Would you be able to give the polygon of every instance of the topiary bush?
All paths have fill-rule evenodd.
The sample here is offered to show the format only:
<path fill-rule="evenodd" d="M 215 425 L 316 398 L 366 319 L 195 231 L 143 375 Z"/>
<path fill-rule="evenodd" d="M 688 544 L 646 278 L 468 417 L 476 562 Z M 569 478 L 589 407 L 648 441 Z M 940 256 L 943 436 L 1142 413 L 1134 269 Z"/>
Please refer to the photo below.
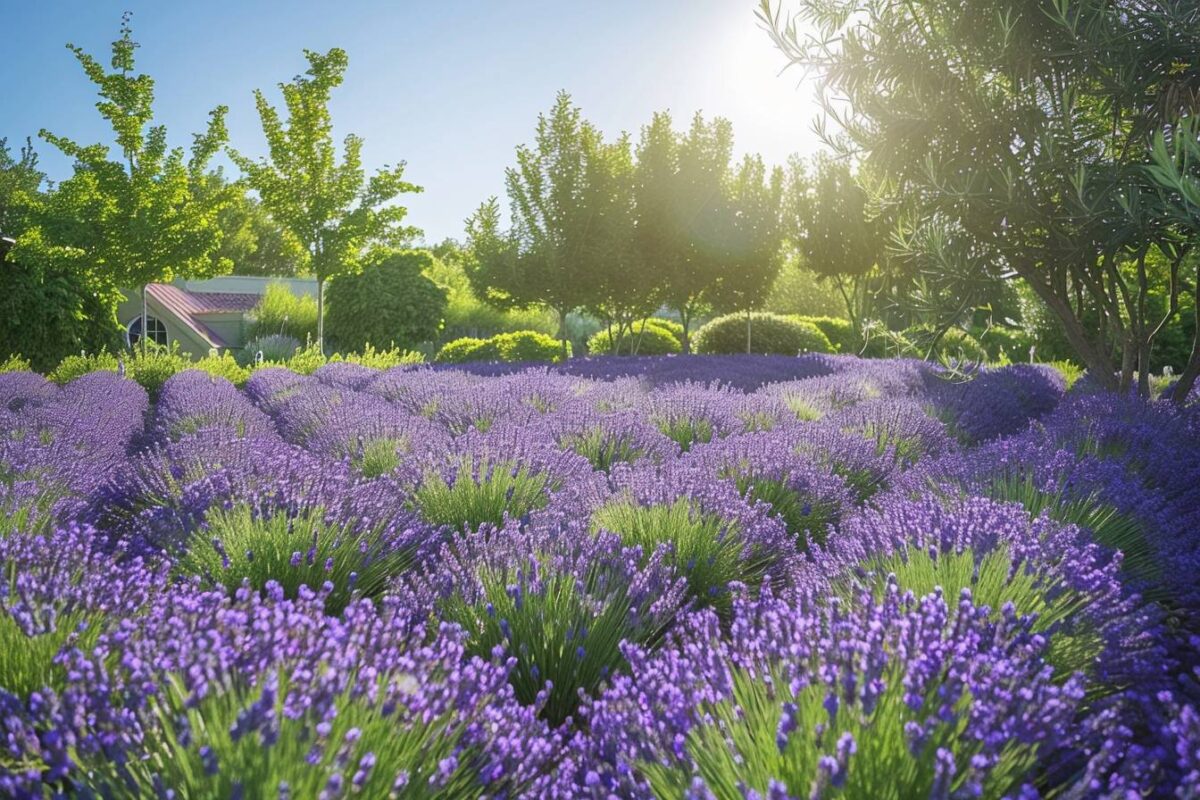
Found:
<path fill-rule="evenodd" d="M 327 288 L 326 334 L 337 350 L 362 351 L 369 344 L 399 347 L 407 347 L 435 339 L 443 323 L 449 294 L 423 273 L 435 259 L 427 250 L 379 251 L 371 255 L 361 273 L 339 276 L 331 280 Z"/>
<path fill-rule="evenodd" d="M 496 348 L 501 361 L 512 362 L 543 361 L 557 362 L 571 355 L 571 343 L 567 342 L 564 349 L 563 343 L 545 334 L 532 331 L 521 331 L 496 335 L 490 340 Z"/>
<path fill-rule="evenodd" d="M 489 349 L 489 340 L 467 337 L 463 337 L 446 343 L 436 355 L 434 361 L 442 363 L 464 363 L 472 361 L 496 360 L 497 354 L 494 349 Z"/>
<path fill-rule="evenodd" d="M 32 371 L 32 367 L 31 362 L 18 355 L 12 355 L 0 363 L 0 373 Z"/>
<path fill-rule="evenodd" d="M 813 324 L 774 314 L 756 312 L 749 315 L 751 334 L 751 352 L 757 354 L 797 355 L 804 352 L 831 353 L 835 351 L 829 339 Z M 695 335 L 693 341 L 696 352 L 703 354 L 733 354 L 746 352 L 747 326 L 747 315 L 738 313 L 716 318 L 704 325 Z"/>
<path fill-rule="evenodd" d="M 514 362 L 543 361 L 558 362 L 564 358 L 562 343 L 553 337 L 533 331 L 519 331 L 510 333 L 499 334 L 486 340 L 467 337 L 460 338 L 444 345 L 435 357 L 435 361 L 441 363 L 464 363 L 478 361 L 497 361 Z M 570 356 L 572 349 L 569 341 L 566 346 L 566 357 Z"/>
<path fill-rule="evenodd" d="M 592 336 L 587 343 L 588 352 L 594 355 L 613 354 L 617 355 L 626 354 L 632 355 L 635 347 L 637 355 L 667 355 L 681 352 L 680 336 L 682 335 L 682 326 L 677 323 L 670 323 L 679 328 L 679 336 L 671 329 L 648 320 L 643 331 L 641 323 L 635 323 L 632 331 L 619 340 L 620 350 L 616 351 L 613 346 L 613 337 L 608 329 L 603 329 Z M 670 322 L 662 319 L 663 323 Z"/>
<path fill-rule="evenodd" d="M 361 352 L 335 354 L 329 359 L 329 363 L 351 363 L 377 370 L 383 370 L 398 366 L 419 364 L 424 363 L 425 358 L 422 353 L 415 351 L 408 351 L 395 348 L 388 350 L 376 350 L 374 346 L 367 344 Z"/>
<path fill-rule="evenodd" d="M 837 352 L 841 353 L 856 354 L 861 350 L 863 344 L 861 335 L 855 329 L 849 320 L 825 316 L 794 316 L 793 319 L 814 325 L 827 337 Z"/>
<path fill-rule="evenodd" d="M 248 317 L 245 337 L 247 341 L 274 335 L 288 336 L 300 342 L 317 337 L 317 309 L 315 299 L 308 295 L 296 296 L 284 283 L 273 283 L 268 285 L 258 304 Z"/>

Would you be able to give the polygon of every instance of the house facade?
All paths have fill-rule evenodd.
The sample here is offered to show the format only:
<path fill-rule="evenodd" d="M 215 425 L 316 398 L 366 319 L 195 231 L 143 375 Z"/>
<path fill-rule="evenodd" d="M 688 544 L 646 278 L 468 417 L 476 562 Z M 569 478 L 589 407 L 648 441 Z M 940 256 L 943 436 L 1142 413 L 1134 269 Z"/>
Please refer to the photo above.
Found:
<path fill-rule="evenodd" d="M 236 351 L 244 345 L 246 316 L 254 309 L 270 283 L 283 283 L 297 296 L 316 296 L 317 285 L 314 279 L 225 276 L 206 280 L 177 280 L 169 284 L 152 284 L 147 287 L 147 320 L 143 323 L 141 295 L 136 289 L 125 291 L 125 300 L 118 306 L 118 319 L 124 331 L 127 344 L 134 345 L 144 330 L 156 343 L 166 346 L 177 344 L 182 353 L 199 358 L 214 352 Z"/>

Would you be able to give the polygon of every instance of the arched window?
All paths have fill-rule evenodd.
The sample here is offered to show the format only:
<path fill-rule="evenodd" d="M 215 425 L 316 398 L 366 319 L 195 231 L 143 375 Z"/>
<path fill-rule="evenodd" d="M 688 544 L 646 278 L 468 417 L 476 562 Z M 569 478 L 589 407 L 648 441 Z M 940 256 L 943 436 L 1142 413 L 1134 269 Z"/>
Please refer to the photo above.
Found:
<path fill-rule="evenodd" d="M 151 342 L 164 347 L 168 345 L 167 329 L 162 321 L 152 316 L 148 316 L 147 330 Z M 139 342 L 142 334 L 142 318 L 139 316 L 130 322 L 127 328 L 126 337 L 128 345 L 132 348 Z"/>

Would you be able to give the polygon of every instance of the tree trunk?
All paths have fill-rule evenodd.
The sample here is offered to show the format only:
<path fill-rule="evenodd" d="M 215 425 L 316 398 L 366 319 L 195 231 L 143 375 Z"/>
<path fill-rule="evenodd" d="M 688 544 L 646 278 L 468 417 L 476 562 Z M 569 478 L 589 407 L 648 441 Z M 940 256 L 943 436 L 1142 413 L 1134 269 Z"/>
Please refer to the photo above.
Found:
<path fill-rule="evenodd" d="M 746 312 L 746 351 L 747 355 L 752 354 L 752 346 L 751 337 L 752 333 L 751 314 L 748 309 Z"/>
<path fill-rule="evenodd" d="M 1200 267 L 1198 265 L 1194 296 L 1194 313 L 1196 325 L 1191 353 L 1188 361 L 1172 393 L 1172 401 L 1179 405 L 1183 405 L 1186 401 L 1187 396 L 1200 376 Z"/>
<path fill-rule="evenodd" d="M 681 349 L 683 354 L 690 354 L 690 339 L 689 335 L 690 319 L 690 314 L 686 308 L 680 308 L 679 311 L 683 328 L 683 332 L 681 340 Z"/>
<path fill-rule="evenodd" d="M 1112 360 L 1090 341 L 1079 318 L 1075 315 L 1068 302 L 1057 294 L 1031 269 L 1015 266 L 1016 270 L 1047 305 L 1063 325 L 1064 332 L 1071 346 L 1083 361 L 1090 375 L 1104 388 L 1111 390 L 1118 389 L 1118 382 L 1114 372 Z"/>
<path fill-rule="evenodd" d="M 1149 400 L 1151 395 L 1150 388 L 1150 360 L 1151 344 L 1143 337 L 1138 346 L 1138 378 L 1137 383 L 1139 396 Z"/>
<path fill-rule="evenodd" d="M 323 355 L 324 353 L 324 280 L 318 277 L 317 296 L 317 347 Z"/>
<path fill-rule="evenodd" d="M 561 346 L 561 353 L 564 360 L 569 357 L 567 341 L 566 321 L 568 313 L 566 310 L 558 310 L 559 326 L 559 335 Z"/>

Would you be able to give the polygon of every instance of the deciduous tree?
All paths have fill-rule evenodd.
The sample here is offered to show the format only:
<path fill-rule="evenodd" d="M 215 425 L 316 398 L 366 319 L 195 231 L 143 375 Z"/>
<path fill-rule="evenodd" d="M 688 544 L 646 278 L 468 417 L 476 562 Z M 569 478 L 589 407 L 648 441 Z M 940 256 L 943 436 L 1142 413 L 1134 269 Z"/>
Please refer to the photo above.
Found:
<path fill-rule="evenodd" d="M 401 194 L 422 191 L 419 187 L 403 180 L 404 162 L 382 169 L 368 179 L 362 164 L 362 139 L 352 134 L 345 137 L 339 162 L 329 106 L 332 90 L 342 84 L 349 59 L 343 50 L 335 48 L 323 54 L 305 50 L 309 66 L 305 73 L 280 86 L 287 116 L 285 120 L 260 89 L 255 94 L 257 108 L 268 151 L 266 158 L 254 159 L 232 149 L 229 155 L 245 174 L 248 185 L 256 191 L 264 210 L 305 249 L 305 267 L 318 282 L 318 343 L 323 347 L 325 283 L 336 274 L 357 271 L 367 250 L 374 245 L 403 246 L 419 232 L 402 224 L 408 210 L 392 202 Z"/>

